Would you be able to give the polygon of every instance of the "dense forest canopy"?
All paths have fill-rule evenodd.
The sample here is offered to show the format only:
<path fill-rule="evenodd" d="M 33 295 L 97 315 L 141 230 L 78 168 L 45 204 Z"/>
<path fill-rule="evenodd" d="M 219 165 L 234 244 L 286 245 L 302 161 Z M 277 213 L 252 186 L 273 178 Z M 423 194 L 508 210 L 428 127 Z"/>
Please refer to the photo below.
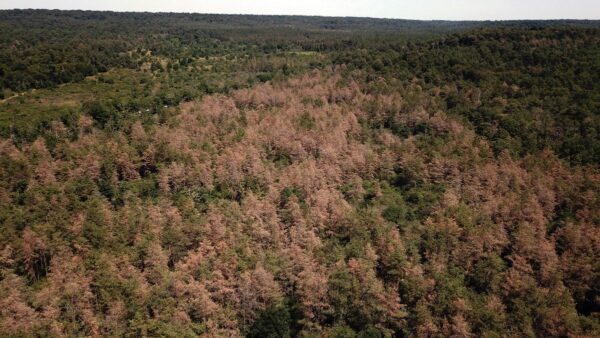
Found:
<path fill-rule="evenodd" d="M 173 13 L 169 14 L 39 10 L 0 11 L 0 76 L 2 80 L 0 87 L 20 91 L 31 88 L 42 88 L 73 81 L 80 81 L 86 76 L 105 71 L 112 67 L 134 67 L 139 55 L 129 52 L 143 50 L 150 50 L 159 55 L 174 57 L 200 57 L 270 53 L 283 50 L 326 51 L 345 49 L 385 42 L 437 36 L 442 34 L 487 26 L 518 27 L 543 27 L 556 25 L 582 27 L 598 27 L 599 23 L 595 21 L 564 21 L 498 22 L 494 23 L 439 21 L 423 21 L 378 19 L 281 16 L 220 15 Z"/>
<path fill-rule="evenodd" d="M 66 82 L 77 81 L 115 66 L 134 67 L 139 55 L 128 53 L 132 51 L 149 50 L 161 56 L 180 57 L 204 57 L 230 55 L 252 55 L 293 50 L 317 51 L 335 50 L 359 40 L 386 32 L 395 39 L 411 36 L 425 36 L 441 32 L 476 27 L 479 23 L 461 23 L 443 22 L 431 23 L 415 21 L 372 19 L 229 15 L 126 13 L 115 13 L 72 11 L 1 11 L 0 16 L 0 45 L 3 52 L 0 56 L 0 67 L 4 70 L 2 87 L 18 91 L 33 88 L 42 88 Z"/>
<path fill-rule="evenodd" d="M 516 29 L 481 29 L 474 32 L 450 35 L 440 39 L 408 46 L 400 44 L 383 46 L 374 53 L 368 49 L 338 52 L 334 64 L 346 64 L 353 68 L 365 70 L 364 74 L 368 77 L 382 76 L 391 90 L 415 80 L 427 91 L 431 92 L 437 99 L 437 108 L 468 120 L 478 133 L 488 138 L 496 150 L 508 150 L 513 153 L 522 155 L 549 147 L 562 157 L 574 163 L 600 163 L 600 29 L 532 28 L 528 30 Z"/>
<path fill-rule="evenodd" d="M 597 21 L 434 22 L 352 18 L 16 10 L 0 13 L 0 335 L 12 337 L 49 336 L 298 337 L 600 337 L 600 25 Z"/>

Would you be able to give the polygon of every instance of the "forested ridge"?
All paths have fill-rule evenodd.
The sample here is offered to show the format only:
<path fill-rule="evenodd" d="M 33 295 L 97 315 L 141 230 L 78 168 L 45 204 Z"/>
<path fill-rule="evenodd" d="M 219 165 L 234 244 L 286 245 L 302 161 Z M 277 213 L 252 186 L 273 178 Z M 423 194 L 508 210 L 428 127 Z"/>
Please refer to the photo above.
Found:
<path fill-rule="evenodd" d="M 24 10 L 0 12 L 0 81 L 4 98 L 0 105 L 0 335 L 11 337 L 50 336 L 291 337 L 600 337 L 600 74 L 600 30 L 594 21 L 432 22 L 378 19 Z"/>

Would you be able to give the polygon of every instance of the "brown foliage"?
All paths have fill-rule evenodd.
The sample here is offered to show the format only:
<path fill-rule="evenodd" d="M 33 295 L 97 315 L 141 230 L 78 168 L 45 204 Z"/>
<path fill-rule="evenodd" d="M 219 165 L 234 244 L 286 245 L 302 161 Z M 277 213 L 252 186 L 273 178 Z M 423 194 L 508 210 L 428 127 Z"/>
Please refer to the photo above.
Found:
<path fill-rule="evenodd" d="M 0 254 L 0 333 L 7 335 L 33 335 L 36 329 L 55 336 L 140 334 L 135 324 L 162 325 L 212 336 L 241 336 L 252 326 L 261 311 L 282 306 L 288 297 L 302 318 L 297 326 L 306 334 L 325 335 L 331 327 L 349 320 L 348 308 L 358 319 L 355 329 L 376 328 L 385 334 L 469 337 L 483 334 L 488 321 L 512 333 L 554 336 L 588 334 L 577 322 L 598 311 L 600 275 L 599 191 L 600 177 L 597 172 L 567 166 L 548 150 L 518 160 L 507 153 L 494 155 L 488 143 L 472 130 L 433 107 L 431 100 L 413 84 L 404 89 L 415 95 L 417 104 L 411 104 L 399 94 L 377 94 L 334 72 L 316 73 L 233 92 L 230 96 L 214 95 L 180 105 L 180 112 L 168 122 L 147 127 L 134 122 L 128 136 L 119 132 L 107 133 L 95 128 L 90 117 L 79 118 L 77 140 L 67 139 L 65 126 L 55 123 L 51 131 L 61 140 L 50 152 L 42 138 L 19 148 L 8 140 L 0 140 L 0 203 L 5 204 L 12 228 L 4 237 Z M 410 128 L 427 125 L 428 136 L 402 135 L 382 126 L 389 122 Z M 529 317 L 536 320 L 521 322 L 513 313 Z"/>

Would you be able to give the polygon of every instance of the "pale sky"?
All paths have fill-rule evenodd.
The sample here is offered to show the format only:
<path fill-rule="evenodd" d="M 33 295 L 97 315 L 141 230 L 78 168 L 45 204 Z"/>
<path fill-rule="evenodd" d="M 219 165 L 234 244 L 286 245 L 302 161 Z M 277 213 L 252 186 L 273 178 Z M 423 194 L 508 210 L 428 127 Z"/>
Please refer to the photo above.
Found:
<path fill-rule="evenodd" d="M 369 0 L 255 0 L 243 1 L 221 0 L 210 1 L 194 0 L 25 0 L 0 0 L 0 9 L 29 8 L 129 11 L 174 12 L 222 13 L 235 14 L 276 14 L 299 15 L 346 16 L 414 19 L 479 20 L 544 19 L 600 19 L 600 0 Z"/>

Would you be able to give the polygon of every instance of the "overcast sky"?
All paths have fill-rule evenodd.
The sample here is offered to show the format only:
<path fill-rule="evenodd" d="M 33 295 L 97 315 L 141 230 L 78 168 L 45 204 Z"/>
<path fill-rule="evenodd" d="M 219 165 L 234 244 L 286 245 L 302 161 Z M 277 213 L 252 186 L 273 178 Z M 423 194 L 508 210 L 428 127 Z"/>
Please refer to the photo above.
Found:
<path fill-rule="evenodd" d="M 221 0 L 210 1 L 194 0 L 28 0 L 0 0 L 0 9 L 27 8 L 71 9 L 128 11 L 182 12 L 249 14 L 290 14 L 305 15 L 377 17 L 386 18 L 468 20 L 546 19 L 600 19 L 600 0 L 292 0 L 251 0 L 243 1 Z"/>

